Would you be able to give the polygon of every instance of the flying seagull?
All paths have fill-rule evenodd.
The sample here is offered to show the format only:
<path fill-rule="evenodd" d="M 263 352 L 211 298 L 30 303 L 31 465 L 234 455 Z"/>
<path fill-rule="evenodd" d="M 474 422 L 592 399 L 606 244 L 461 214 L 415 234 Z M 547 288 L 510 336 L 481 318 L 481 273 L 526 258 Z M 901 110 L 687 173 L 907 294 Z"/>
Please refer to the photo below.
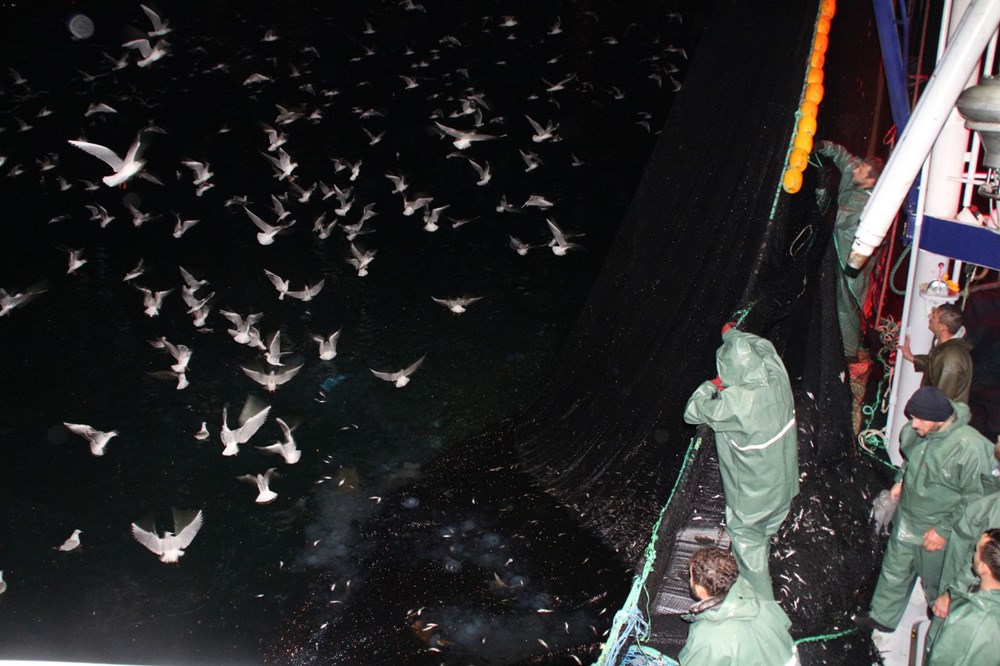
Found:
<path fill-rule="evenodd" d="M 110 188 L 125 182 L 140 172 L 145 164 L 143 160 L 139 159 L 138 154 L 142 146 L 142 130 L 140 130 L 124 158 L 120 158 L 117 154 L 105 146 L 84 141 L 74 140 L 67 141 L 72 145 L 100 159 L 109 165 L 115 171 L 112 175 L 103 177 L 102 181 Z"/>
<path fill-rule="evenodd" d="M 104 450 L 110 440 L 119 434 L 119 430 L 114 430 L 107 432 L 99 431 L 88 425 L 64 422 L 64 426 L 72 432 L 87 439 L 90 445 L 91 454 L 97 457 L 104 456 Z"/>
<path fill-rule="evenodd" d="M 433 301 L 445 307 L 451 312 L 455 314 L 463 314 L 466 310 L 466 306 L 481 299 L 483 297 L 470 297 L 466 296 L 447 299 L 441 299 L 432 296 Z"/>
<path fill-rule="evenodd" d="M 292 435 L 292 429 L 280 418 L 276 418 L 275 421 L 281 429 L 284 435 L 284 441 L 277 441 L 270 445 L 265 447 L 256 447 L 261 450 L 279 455 L 281 455 L 287 464 L 295 464 L 300 460 L 301 454 Z"/>
<path fill-rule="evenodd" d="M 262 426 L 266 420 L 271 407 L 266 407 L 244 421 L 238 429 L 232 431 L 228 426 L 228 418 L 227 407 L 224 406 L 222 412 L 222 427 L 220 433 L 220 438 L 225 447 L 221 455 L 228 456 L 238 455 L 239 445 L 247 442 Z"/>
<path fill-rule="evenodd" d="M 371 369 L 370 370 L 375 376 L 386 381 L 393 382 L 397 388 L 401 388 L 410 382 L 409 376 L 418 369 L 426 357 L 422 357 L 404 369 L 394 372 L 382 372 Z"/>
<path fill-rule="evenodd" d="M 255 484 L 258 490 L 258 495 L 254 502 L 260 504 L 268 504 L 274 501 L 279 496 L 274 491 L 270 490 L 269 483 L 272 476 L 275 472 L 275 468 L 270 468 L 263 474 L 248 474 L 235 477 L 239 480 Z"/>
<path fill-rule="evenodd" d="M 165 532 L 163 536 L 158 536 L 155 532 L 147 531 L 135 523 L 131 524 L 131 532 L 136 541 L 158 556 L 162 563 L 178 563 L 180 557 L 186 554 L 184 550 L 191 544 L 203 524 L 203 513 L 199 510 L 192 520 L 182 526 L 183 518 L 178 510 L 173 510 L 175 533 Z"/>

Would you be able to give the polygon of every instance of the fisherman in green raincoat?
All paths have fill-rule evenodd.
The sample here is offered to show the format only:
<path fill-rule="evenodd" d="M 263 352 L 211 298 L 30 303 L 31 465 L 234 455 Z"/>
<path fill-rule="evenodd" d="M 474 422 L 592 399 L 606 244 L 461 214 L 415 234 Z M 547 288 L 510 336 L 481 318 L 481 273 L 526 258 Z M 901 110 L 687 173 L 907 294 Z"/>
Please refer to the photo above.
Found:
<path fill-rule="evenodd" d="M 773 345 L 759 336 L 727 326 L 723 328 L 723 343 L 717 352 L 718 377 L 699 386 L 688 401 L 683 418 L 689 424 L 706 424 L 714 430 L 726 504 L 726 526 L 741 573 L 763 599 L 774 599 L 768 563 L 769 540 L 778 530 L 790 508 L 791 499 L 799 492 L 797 437 L 793 399 L 787 372 Z"/>
<path fill-rule="evenodd" d="M 799 665 L 798 654 L 788 630 L 792 624 L 777 602 L 759 597 L 749 582 L 740 576 L 736 561 L 730 553 L 718 547 L 705 547 L 694 552 L 689 565 L 691 590 L 694 597 L 699 600 L 683 618 L 691 623 L 686 643 L 678 657 L 681 666 L 794 666 Z"/>
<path fill-rule="evenodd" d="M 859 627 L 893 632 L 903 615 L 914 585 L 919 577 L 928 600 L 936 600 L 948 540 L 967 506 L 984 494 L 984 480 L 991 474 L 993 445 L 969 424 L 970 412 L 965 403 L 953 403 L 936 387 L 920 387 L 907 402 L 904 412 L 911 421 L 903 427 L 900 436 L 900 451 L 905 461 L 890 492 L 899 502 L 868 615 L 854 618 Z"/>
<path fill-rule="evenodd" d="M 883 166 L 882 160 L 876 157 L 862 158 L 855 156 L 842 146 L 830 141 L 821 141 L 816 152 L 830 158 L 841 173 L 837 199 L 838 207 L 833 234 L 839 267 L 838 274 L 837 309 L 845 357 L 856 357 L 860 341 L 860 323 L 868 290 L 873 263 L 869 261 L 860 271 L 848 267 L 847 263 L 863 209 L 870 197 Z"/>
<path fill-rule="evenodd" d="M 1000 529 L 994 528 L 986 531 L 979 539 L 973 561 L 973 568 L 980 580 L 979 590 L 969 593 L 956 592 L 951 611 L 938 631 L 928 636 L 928 657 L 924 666 L 995 666 L 1000 660 Z"/>
<path fill-rule="evenodd" d="M 989 479 L 984 481 L 984 486 L 992 488 L 993 492 L 970 503 L 954 528 L 947 544 L 939 587 L 940 593 L 933 607 L 934 613 L 939 619 L 948 616 L 951 592 L 966 592 L 974 582 L 974 577 L 968 562 L 972 561 L 975 551 L 978 537 L 989 528 L 1000 525 L 1000 476 L 996 475 L 999 470 L 995 468 Z M 994 458 L 1000 461 L 1000 440 L 994 447 Z"/>

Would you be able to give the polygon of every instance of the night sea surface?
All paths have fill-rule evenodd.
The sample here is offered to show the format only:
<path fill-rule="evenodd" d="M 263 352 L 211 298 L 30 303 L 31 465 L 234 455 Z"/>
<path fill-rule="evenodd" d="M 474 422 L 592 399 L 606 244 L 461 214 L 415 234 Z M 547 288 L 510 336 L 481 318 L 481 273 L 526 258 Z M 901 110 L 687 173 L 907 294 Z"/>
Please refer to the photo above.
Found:
<path fill-rule="evenodd" d="M 624 213 L 676 91 L 697 34 L 698 17 L 671 16 L 661 3 L 423 2 L 424 10 L 401 3 L 281 2 L 258 8 L 235 2 L 150 2 L 169 23 L 167 55 L 140 68 L 141 52 L 121 45 L 153 28 L 137 2 L 26 3 L 1 10 L 0 193 L 3 203 L 0 285 L 7 295 L 34 294 L 0 319 L 4 393 L 0 409 L 0 567 L 7 586 L 0 598 L 0 657 L 158 664 L 342 663 L 331 653 L 297 651 L 289 635 L 321 639 L 324 628 L 342 621 L 366 579 L 365 559 L 380 535 L 365 527 L 383 515 L 420 510 L 422 469 L 448 448 L 516 414 L 534 398 L 554 364 Z M 557 571 L 534 569 L 532 550 L 485 518 L 458 516 L 427 527 L 439 545 L 396 553 L 435 567 L 425 587 L 460 578 L 470 610 L 485 593 L 534 617 L 487 641 L 490 625 L 473 610 L 453 618 L 450 636 L 414 614 L 396 655 L 369 663 L 517 663 L 554 646 L 596 641 L 608 626 L 630 572 L 605 551 L 562 553 L 567 560 L 600 559 L 607 578 L 585 580 L 578 607 L 559 608 Z M 263 315 L 256 324 L 263 339 L 280 332 L 283 368 L 303 367 L 272 394 L 240 370 L 270 371 L 261 350 L 235 342 L 220 310 Z M 164 564 L 132 538 L 130 524 L 172 530 L 171 508 L 203 513 L 205 523 L 178 564 Z M 163 184 L 135 177 L 120 187 L 106 187 L 110 166 L 66 142 L 83 138 L 123 155 L 141 131 L 144 170 Z M 221 456 L 222 409 L 228 406 L 229 424 L 266 405 L 272 408 L 262 429 L 232 457 Z M 257 243 L 257 228 L 234 198 L 272 225 L 275 196 L 295 223 L 266 246 Z M 206 283 L 195 292 L 213 308 L 203 327 L 196 327 L 181 298 L 181 267 Z M 286 136 L 294 181 L 274 176 L 263 123 Z M 302 459 L 293 465 L 258 448 L 282 439 L 277 417 L 291 425 Z M 352 243 L 376 256 L 360 277 L 342 226 L 357 223 L 368 204 L 375 213 Z M 149 343 L 160 338 L 193 350 L 183 390 L 169 370 L 175 359 Z M 119 431 L 99 458 L 63 422 Z M 292 291 L 324 281 L 313 301 L 279 298 L 264 269 L 290 281 Z M 458 150 L 434 123 L 497 137 Z M 272 469 L 273 503 L 255 504 L 256 486 L 236 478 Z M 301 601 L 318 579 L 329 587 L 323 611 L 302 616 Z M 548 217 L 579 244 L 560 257 L 551 252 Z M 376 377 L 370 370 L 393 372 L 425 359 L 402 389 Z M 185 159 L 209 164 L 211 188 L 198 195 Z M 139 287 L 169 291 L 157 316 L 146 316 Z M 336 358 L 321 361 L 313 336 L 339 332 Z M 480 296 L 458 315 L 432 300 Z M 425 208 L 404 216 L 403 201 L 433 196 Z M 67 275 L 69 249 L 81 250 L 86 264 Z M 75 529 L 83 530 L 78 550 L 56 550 Z M 443 206 L 436 231 L 425 230 L 425 211 Z M 114 219 L 102 228 L 86 206 L 102 206 Z M 526 115 L 557 136 L 539 141 Z M 398 194 L 385 174 L 404 176 L 409 188 Z M 175 239 L 177 218 L 200 220 Z M 531 247 L 523 257 L 510 247 L 512 235 Z M 145 272 L 127 283 L 122 278 L 141 261 Z M 130 207 L 153 216 L 137 227 Z M 469 159 L 492 171 L 484 184 Z M 338 224 L 322 239 L 315 221 Z M 552 206 L 525 205 L 536 194 Z M 287 629 L 296 616 L 310 628 Z M 204 421 L 211 436 L 194 438 Z M 542 621 L 554 607 L 560 621 Z M 542 162 L 529 170 L 528 152 Z M 100 102 L 116 111 L 89 110 Z"/>

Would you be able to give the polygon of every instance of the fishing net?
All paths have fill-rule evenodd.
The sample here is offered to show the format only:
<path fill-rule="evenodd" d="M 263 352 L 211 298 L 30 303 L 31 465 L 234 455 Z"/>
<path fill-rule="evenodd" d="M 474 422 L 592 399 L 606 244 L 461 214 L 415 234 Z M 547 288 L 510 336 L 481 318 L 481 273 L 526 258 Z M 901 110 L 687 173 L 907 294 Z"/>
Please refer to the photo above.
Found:
<path fill-rule="evenodd" d="M 416 553 L 442 548 L 484 588 L 494 587 L 474 612 L 449 596 L 449 584 L 383 547 L 371 555 L 371 572 L 351 614 L 338 617 L 321 644 L 343 664 L 361 654 L 387 659 L 417 638 L 430 650 L 413 663 L 529 663 L 592 658 L 626 590 L 621 569 L 595 563 L 608 548 L 626 565 L 637 565 L 697 431 L 680 419 L 686 399 L 700 382 L 715 375 L 714 356 L 722 323 L 740 317 L 743 328 L 772 340 L 785 361 L 796 395 L 802 486 L 773 554 L 772 571 L 796 638 L 822 637 L 799 645 L 806 663 L 872 663 L 873 649 L 866 637 L 843 635 L 849 616 L 861 607 L 877 573 L 879 544 L 868 517 L 871 500 L 889 481 L 885 464 L 856 455 L 851 428 L 851 398 L 835 310 L 836 264 L 829 241 L 835 206 L 815 191 L 836 186 L 836 175 L 809 168 L 801 191 L 795 196 L 778 193 L 818 11 L 818 3 L 742 2 L 719 2 L 617 237 L 551 381 L 529 408 L 507 423 L 449 451 L 427 470 L 422 485 L 439 489 L 433 502 L 412 513 L 388 512 L 367 529 L 399 536 Z M 704 475 L 681 482 L 662 521 L 650 586 L 660 583 L 673 552 L 672 539 L 693 510 L 696 487 L 719 481 Z M 542 600 L 521 595 L 518 579 L 489 580 L 491 567 L 526 554 L 534 560 L 534 571 L 551 573 Z M 823 117 L 848 106 L 855 119 L 869 89 L 845 76 L 842 84 L 829 83 Z M 650 643 L 676 655 L 687 631 L 678 619 L 654 617 Z M 845 42 L 872 30 L 868 16 L 845 9 L 836 26 Z M 489 638 L 520 646 L 478 661 L 473 642 Z M 872 112 L 863 120 L 829 135 L 845 143 L 862 141 Z M 488 533 L 500 540 L 474 567 L 464 554 Z M 870 48 L 857 48 L 848 62 L 832 63 L 834 73 L 851 71 L 857 60 L 877 62 Z M 453 531 L 448 547 L 425 537 L 446 519 Z M 711 463 L 712 446 L 705 446 L 692 459 L 695 469 Z M 396 631 L 373 632 L 372 628 L 387 616 L 398 618 Z M 564 627 L 562 640 L 553 640 L 545 625 Z M 596 584 L 603 591 L 595 598 L 584 593 Z M 462 621 L 475 627 L 460 638 Z M 485 506 L 501 507 L 486 516 Z"/>

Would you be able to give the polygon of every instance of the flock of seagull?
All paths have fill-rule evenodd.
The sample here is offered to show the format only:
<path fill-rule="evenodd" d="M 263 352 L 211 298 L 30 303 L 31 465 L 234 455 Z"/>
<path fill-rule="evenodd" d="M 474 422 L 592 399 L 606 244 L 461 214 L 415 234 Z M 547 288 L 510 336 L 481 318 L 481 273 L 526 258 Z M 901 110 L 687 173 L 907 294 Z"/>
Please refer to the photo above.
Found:
<path fill-rule="evenodd" d="M 335 55 L 273 27 L 260 26 L 256 43 L 240 44 L 236 60 L 222 58 L 211 39 L 194 37 L 195 27 L 138 2 L 125 19 L 130 35 L 117 54 L 88 45 L 86 39 L 69 45 L 77 75 L 65 88 L 88 98 L 86 109 L 78 119 L 49 102 L 49 92 L 36 86 L 26 63 L 9 63 L 9 80 L 0 92 L 6 111 L 0 141 L 0 168 L 9 188 L 38 175 L 47 194 L 72 202 L 72 208 L 47 220 L 54 230 L 80 225 L 112 231 L 130 223 L 140 233 L 172 223 L 171 243 L 208 242 L 222 225 L 265 249 L 311 233 L 314 242 L 332 248 L 338 231 L 344 235 L 341 257 L 359 279 L 376 269 L 377 241 L 416 215 L 428 235 L 469 225 L 494 228 L 517 257 L 543 247 L 559 258 L 579 249 L 583 233 L 564 230 L 558 219 L 561 191 L 531 191 L 533 181 L 552 184 L 537 173 L 583 169 L 588 164 L 567 147 L 557 119 L 565 104 L 613 105 L 630 93 L 658 100 L 681 86 L 676 77 L 687 56 L 681 48 L 653 41 L 640 65 L 645 73 L 644 89 L 632 90 L 625 84 L 596 87 L 583 73 L 565 70 L 558 55 L 551 56 L 524 104 L 532 113 L 506 117 L 497 112 L 494 90 L 477 82 L 468 66 L 451 69 L 437 63 L 480 59 L 481 55 L 464 52 L 464 34 L 441 35 L 434 47 L 418 49 L 379 34 L 379 17 L 387 28 L 430 13 L 425 6 L 405 0 L 356 25 L 357 53 L 345 62 L 328 62 Z M 193 331 L 210 335 L 221 325 L 235 343 L 257 351 L 259 362 L 238 365 L 243 374 L 270 395 L 296 378 L 307 364 L 284 330 L 261 331 L 264 314 L 220 307 L 239 286 L 211 286 L 213 266 L 177 267 L 179 282 L 153 287 L 153 272 L 143 258 L 120 278 L 123 286 L 141 292 L 142 313 L 153 321 L 175 303 L 178 288 Z M 242 94 L 253 118 L 232 118 L 204 142 L 229 134 L 260 132 L 238 167 L 266 185 L 235 189 L 245 178 L 210 164 L 208 152 L 166 162 L 173 118 L 158 116 L 159 95 L 181 95 L 180 77 L 217 77 Z M 273 415 L 262 399 L 251 399 L 233 428 L 225 405 L 214 429 L 206 417 L 193 438 L 218 440 L 222 456 L 237 456 Z M 39 276 L 28 286 L 0 288 L 0 322 L 55 289 L 73 289 L 73 279 L 89 270 L 87 248 L 66 247 L 66 276 Z M 159 532 L 133 522 L 131 536 L 165 563 L 177 564 L 204 524 L 204 514 L 175 512 L 173 531 Z M 275 265 L 260 265 L 251 269 L 277 292 L 274 300 L 310 304 L 326 297 L 330 274 L 300 282 Z M 350 113 L 364 130 L 351 140 L 363 148 L 351 158 L 327 154 L 324 163 L 309 139 L 336 113 Z M 78 125 L 78 135 L 40 157 L 15 154 L 4 137 L 26 137 L 60 114 L 64 126 Z M 555 16 L 542 37 L 520 36 L 517 16 L 483 16 L 481 25 L 463 28 L 529 44 L 571 39 L 572 29 Z M 351 79 L 344 71 L 381 50 L 395 49 L 410 66 L 394 78 L 398 85 Z M 188 389 L 190 364 L 198 345 L 171 342 L 163 333 L 148 342 L 173 362 L 155 375 L 176 381 L 176 390 Z M 86 441 L 93 456 L 103 457 L 129 434 L 66 420 L 65 429 Z M 293 466 L 304 456 L 287 421 L 274 416 L 283 438 L 256 448 Z M 427 353 L 400 369 L 369 368 L 372 376 L 400 388 L 409 385 Z M 279 497 L 269 485 L 280 473 L 274 468 L 236 477 L 256 487 L 258 504 L 269 504 Z M 338 354 L 340 330 L 308 333 L 320 362 L 332 361 Z M 485 297 L 467 294 L 426 294 L 455 317 Z M 433 160 L 469 165 L 467 182 L 429 177 L 426 166 Z M 149 211 L 133 193 L 168 188 L 178 210 Z M 432 150 L 413 149 L 403 127 L 421 127 Z M 433 109 L 426 117 L 392 117 L 387 108 Z M 633 120 L 638 132 L 650 133 L 651 113 L 642 113 Z M 76 530 L 57 550 L 79 550 L 81 530 Z M 198 67 L 180 75 L 170 62 L 182 58 Z M 375 92 L 387 95 L 393 104 L 365 104 Z M 604 37 L 605 48 L 614 49 L 628 34 Z M 578 20 L 597 22 L 598 17 L 574 7 Z M 136 116 L 145 112 L 154 117 L 137 129 Z M 288 97 L 269 112 L 264 100 Z M 453 191 L 482 193 L 472 199 L 455 196 Z M 424 163 L 406 162 L 412 149 Z M 112 139 L 135 136 L 127 146 Z M 509 231 L 516 216 L 522 232 Z M 359 102 L 347 112 L 353 91 Z M 490 66 L 501 71 L 509 63 L 501 61 Z M 420 105 L 406 99 L 422 94 Z M 7 589 L 0 570 L 0 593 Z"/>

